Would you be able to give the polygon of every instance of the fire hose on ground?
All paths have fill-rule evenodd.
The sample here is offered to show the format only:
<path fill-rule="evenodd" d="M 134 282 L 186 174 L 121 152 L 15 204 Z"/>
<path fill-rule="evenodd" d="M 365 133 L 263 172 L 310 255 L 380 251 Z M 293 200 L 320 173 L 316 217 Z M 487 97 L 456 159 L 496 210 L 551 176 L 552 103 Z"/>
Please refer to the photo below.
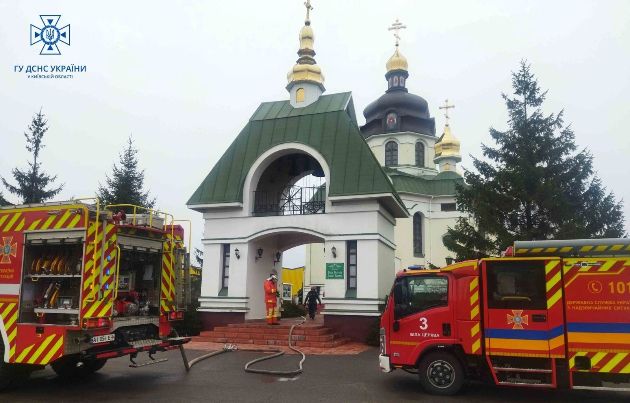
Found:
<path fill-rule="evenodd" d="M 301 358 L 298 365 L 298 369 L 291 371 L 274 370 L 251 368 L 252 365 L 279 357 L 286 353 L 281 350 L 275 350 L 273 349 L 262 351 L 274 353 L 267 356 L 257 358 L 246 363 L 244 367 L 244 371 L 252 373 L 290 377 L 295 377 L 303 372 L 303 366 L 306 356 L 301 350 L 293 346 L 292 336 L 294 328 L 305 323 L 306 318 L 301 316 L 301 322 L 293 324 L 290 328 L 288 339 L 288 347 L 293 351 L 301 355 Z M 237 345 L 231 344 L 226 344 L 222 349 L 205 354 L 188 361 L 183 345 L 179 347 L 186 370 L 189 371 L 195 365 L 200 362 L 224 353 L 238 350 Z"/>

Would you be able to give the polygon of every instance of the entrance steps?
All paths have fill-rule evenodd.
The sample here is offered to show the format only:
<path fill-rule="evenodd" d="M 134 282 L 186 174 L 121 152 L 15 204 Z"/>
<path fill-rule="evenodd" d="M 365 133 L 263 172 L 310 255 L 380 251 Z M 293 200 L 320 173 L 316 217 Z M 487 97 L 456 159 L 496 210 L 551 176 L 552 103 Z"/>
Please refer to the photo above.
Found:
<path fill-rule="evenodd" d="M 300 321 L 291 319 L 284 319 L 277 325 L 267 325 L 265 321 L 248 321 L 244 323 L 216 327 L 211 331 L 203 331 L 199 336 L 193 337 L 193 341 L 238 344 L 250 344 L 258 346 L 288 346 L 288 339 L 290 327 Z M 295 328 L 292 335 L 293 346 L 298 347 L 333 348 L 349 343 L 348 339 L 319 323 L 307 322 Z"/>

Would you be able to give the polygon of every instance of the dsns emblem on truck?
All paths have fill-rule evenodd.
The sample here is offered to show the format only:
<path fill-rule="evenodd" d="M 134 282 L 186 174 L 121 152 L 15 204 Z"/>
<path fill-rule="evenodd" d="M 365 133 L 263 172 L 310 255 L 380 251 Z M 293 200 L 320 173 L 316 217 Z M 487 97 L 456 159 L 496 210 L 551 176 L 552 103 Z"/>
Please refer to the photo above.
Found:
<path fill-rule="evenodd" d="M 17 242 L 11 242 L 13 241 L 12 237 L 2 237 L 2 243 L 0 246 L 0 264 L 4 264 L 11 263 L 10 257 L 17 257 Z"/>
<path fill-rule="evenodd" d="M 513 324 L 513 329 L 523 329 L 523 325 L 528 325 L 528 316 L 530 315 L 522 315 L 523 310 L 512 310 L 513 315 L 507 314 L 507 324 Z"/>
<path fill-rule="evenodd" d="M 30 26 L 30 44 L 31 46 L 42 41 L 43 45 L 39 55 L 62 55 L 57 44 L 60 42 L 70 46 L 70 24 L 58 28 L 57 25 L 62 15 L 40 15 L 40 19 L 44 24 L 42 28 L 36 26 L 32 24 Z"/>

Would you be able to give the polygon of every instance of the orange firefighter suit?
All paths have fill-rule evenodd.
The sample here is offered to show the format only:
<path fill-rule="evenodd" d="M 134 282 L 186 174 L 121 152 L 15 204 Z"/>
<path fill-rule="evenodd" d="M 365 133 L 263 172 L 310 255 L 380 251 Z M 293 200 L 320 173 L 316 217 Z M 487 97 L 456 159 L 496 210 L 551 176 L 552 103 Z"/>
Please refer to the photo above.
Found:
<path fill-rule="evenodd" d="M 276 282 L 273 276 L 265 280 L 264 284 L 267 324 L 279 324 L 279 311 L 277 305 L 277 298 L 278 294 Z"/>

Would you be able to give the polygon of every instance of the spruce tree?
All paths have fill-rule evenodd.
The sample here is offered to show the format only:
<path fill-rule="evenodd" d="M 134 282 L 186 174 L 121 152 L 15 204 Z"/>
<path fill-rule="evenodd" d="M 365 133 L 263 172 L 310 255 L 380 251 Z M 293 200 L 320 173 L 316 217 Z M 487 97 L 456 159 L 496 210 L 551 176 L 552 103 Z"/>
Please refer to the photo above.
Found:
<path fill-rule="evenodd" d="M 54 197 L 62 190 L 63 184 L 55 188 L 48 188 L 58 177 L 46 174 L 42 167 L 39 159 L 41 151 L 44 147 L 43 140 L 44 135 L 48 130 L 47 121 L 44 114 L 40 111 L 33 116 L 32 123 L 28 126 L 28 132 L 23 133 L 26 139 L 26 148 L 32 155 L 32 161 L 28 161 L 28 168 L 24 170 L 16 168 L 12 169 L 12 175 L 17 184 L 11 184 L 3 176 L 1 179 L 4 185 L 9 192 L 21 198 L 24 204 L 33 203 L 41 203 Z"/>
<path fill-rule="evenodd" d="M 106 205 L 117 204 L 131 204 L 151 208 L 155 205 L 155 198 L 151 198 L 148 191 L 143 191 L 144 171 L 138 168 L 138 161 L 137 157 L 138 151 L 134 146 L 132 137 L 130 136 L 126 147 L 120 155 L 118 164 L 114 163 L 111 177 L 106 174 L 106 186 L 99 185 L 98 196 L 102 203 Z"/>
<path fill-rule="evenodd" d="M 507 131 L 501 131 L 491 128 L 489 133 L 496 146 L 482 145 L 483 160 L 473 157 L 474 171 L 465 171 L 465 186 L 458 186 L 457 201 L 461 210 L 468 214 L 469 218 L 460 218 L 455 228 L 450 228 L 444 239 L 445 246 L 456 254 L 458 260 L 498 254 L 516 240 L 536 240 L 621 237 L 625 236 L 622 203 L 617 201 L 612 192 L 607 192 L 593 169 L 593 158 L 587 149 L 578 149 L 571 126 L 564 124 L 563 113 L 545 115 L 541 109 L 547 93 L 542 91 L 528 64 L 523 60 L 518 71 L 512 73 L 513 95 L 502 94 L 509 115 Z"/>
<path fill-rule="evenodd" d="M 202 268 L 203 266 L 203 251 L 198 248 L 194 248 L 194 256 L 198 267 Z"/>
<path fill-rule="evenodd" d="M 2 192 L 0 192 L 0 206 L 9 205 L 9 202 L 5 199 L 4 198 Z"/>

